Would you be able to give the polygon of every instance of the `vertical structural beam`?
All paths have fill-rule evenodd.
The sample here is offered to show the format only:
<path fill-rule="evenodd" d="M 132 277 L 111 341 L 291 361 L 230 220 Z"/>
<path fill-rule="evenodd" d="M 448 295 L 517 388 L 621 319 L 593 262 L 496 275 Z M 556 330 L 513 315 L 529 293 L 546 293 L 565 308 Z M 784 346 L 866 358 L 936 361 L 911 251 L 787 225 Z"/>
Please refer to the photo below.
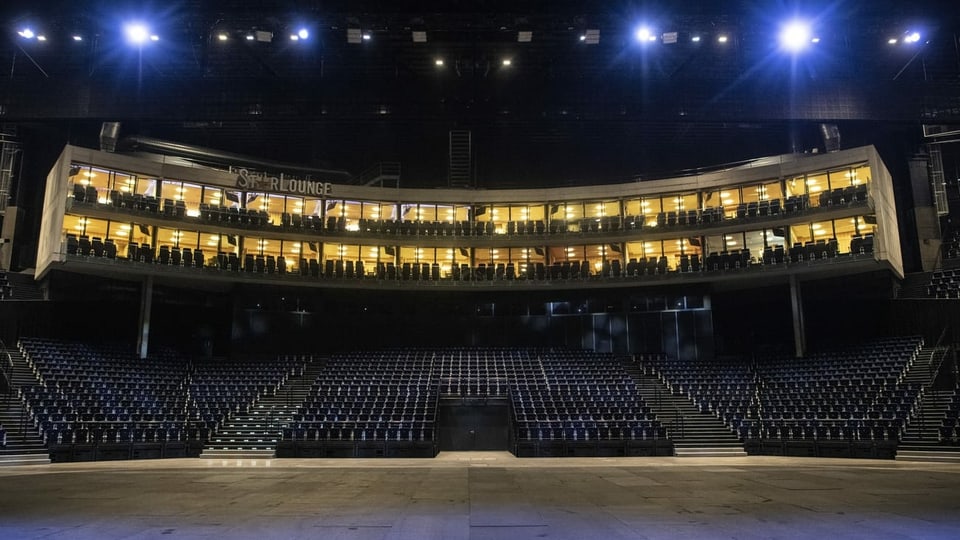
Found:
<path fill-rule="evenodd" d="M 150 318 L 152 307 L 152 299 L 153 277 L 148 275 L 144 281 L 141 291 L 141 296 L 139 316 L 139 328 L 137 349 L 139 358 L 144 359 L 147 357 L 150 325 Z"/>
<path fill-rule="evenodd" d="M 803 357 L 806 351 L 805 328 L 803 312 L 803 306 L 799 280 L 796 275 L 790 275 L 790 289 L 793 327 L 795 347 L 795 357 Z"/>

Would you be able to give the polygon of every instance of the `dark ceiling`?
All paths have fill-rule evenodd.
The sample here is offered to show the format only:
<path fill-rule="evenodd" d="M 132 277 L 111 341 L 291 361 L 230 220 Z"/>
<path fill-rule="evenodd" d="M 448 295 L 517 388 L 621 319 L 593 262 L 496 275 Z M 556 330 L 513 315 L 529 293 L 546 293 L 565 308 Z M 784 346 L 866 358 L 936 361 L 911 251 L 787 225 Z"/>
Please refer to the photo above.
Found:
<path fill-rule="evenodd" d="M 442 185 L 446 179 L 448 132 L 457 128 L 473 132 L 475 184 L 480 187 L 607 182 L 822 146 L 820 123 L 838 124 L 844 144 L 911 145 L 919 139 L 921 123 L 960 124 L 960 55 L 957 40 L 960 12 L 952 2 L 848 1 L 788 3 L 756 0 L 752 2 L 502 2 L 494 1 L 392 2 L 200 1 L 146 2 L 22 2 L 4 5 L 7 39 L 0 43 L 0 72 L 9 73 L 2 84 L 0 114 L 9 123 L 55 130 L 67 141 L 96 147 L 100 121 L 121 121 L 123 134 L 146 135 L 285 161 L 345 170 L 356 174 L 381 161 L 401 162 L 404 185 Z M 777 26 L 794 11 L 812 17 L 820 42 L 794 58 L 777 48 Z M 160 40 L 134 48 L 124 42 L 119 27 L 136 18 L 149 22 Z M 633 35 L 641 21 L 647 21 L 659 41 L 640 44 Z M 48 38 L 44 43 L 15 34 L 28 24 Z M 586 44 L 578 38 L 588 30 L 599 30 L 599 44 Z M 371 38 L 348 44 L 350 28 Z M 917 44 L 901 43 L 914 29 L 923 35 Z M 290 40 L 302 25 L 310 31 L 307 40 Z M 245 39 L 259 31 L 273 34 L 270 40 Z M 413 42 L 413 31 L 425 31 L 427 42 Z M 518 41 L 521 32 L 531 32 L 529 42 Z"/>

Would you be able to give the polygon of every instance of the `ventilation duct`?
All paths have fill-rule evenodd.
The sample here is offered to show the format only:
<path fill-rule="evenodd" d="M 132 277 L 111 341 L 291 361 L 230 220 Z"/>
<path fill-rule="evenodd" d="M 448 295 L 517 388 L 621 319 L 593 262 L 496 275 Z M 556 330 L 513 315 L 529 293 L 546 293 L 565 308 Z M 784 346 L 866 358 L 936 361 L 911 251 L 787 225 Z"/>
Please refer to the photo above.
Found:
<path fill-rule="evenodd" d="M 171 156 L 177 156 L 202 165 L 224 167 L 229 166 L 250 168 L 265 172 L 281 173 L 299 176 L 308 176 L 313 179 L 341 183 L 349 183 L 353 176 L 345 171 L 322 169 L 261 159 L 225 151 L 138 136 L 131 136 L 123 138 L 122 145 L 123 150 L 141 150 Z"/>

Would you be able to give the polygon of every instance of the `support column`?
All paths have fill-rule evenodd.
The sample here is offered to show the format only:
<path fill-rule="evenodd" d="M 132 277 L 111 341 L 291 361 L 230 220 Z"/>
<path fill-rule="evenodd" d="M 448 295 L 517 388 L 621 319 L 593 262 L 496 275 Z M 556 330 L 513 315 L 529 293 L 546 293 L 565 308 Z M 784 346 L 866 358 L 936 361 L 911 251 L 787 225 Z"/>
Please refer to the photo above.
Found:
<path fill-rule="evenodd" d="M 790 288 L 793 328 L 795 347 L 795 357 L 803 357 L 806 351 L 805 328 L 803 313 L 803 306 L 799 280 L 796 275 L 790 275 Z"/>
<path fill-rule="evenodd" d="M 150 318 L 152 307 L 152 298 L 153 276 L 147 276 L 144 281 L 141 291 L 141 296 L 139 316 L 139 328 L 137 350 L 139 357 L 144 360 L 147 357 L 149 336 Z"/>

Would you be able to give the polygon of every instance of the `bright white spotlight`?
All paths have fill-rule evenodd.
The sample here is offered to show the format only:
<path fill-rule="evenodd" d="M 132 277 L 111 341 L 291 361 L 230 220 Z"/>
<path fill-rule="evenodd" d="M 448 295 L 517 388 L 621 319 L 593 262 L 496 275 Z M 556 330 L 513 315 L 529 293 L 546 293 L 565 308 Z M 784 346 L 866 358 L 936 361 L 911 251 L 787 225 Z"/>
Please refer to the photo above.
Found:
<path fill-rule="evenodd" d="M 781 45 L 787 50 L 791 52 L 798 52 L 805 48 L 810 42 L 812 36 L 810 26 L 806 23 L 798 21 L 794 21 L 785 25 L 781 30 L 780 39 Z"/>
<path fill-rule="evenodd" d="M 362 35 L 362 39 L 366 41 L 367 41 L 371 40 L 372 36 L 370 33 L 363 33 Z"/>
<path fill-rule="evenodd" d="M 77 34 L 78 35 L 73 35 L 72 38 L 74 41 L 79 42 L 83 41 L 83 37 L 82 36 Z"/>
<path fill-rule="evenodd" d="M 31 28 L 25 28 L 18 32 L 19 33 L 17 34 L 26 39 L 31 39 L 36 36 L 35 35 Z"/>
<path fill-rule="evenodd" d="M 718 35 L 717 41 L 720 43 L 727 43 L 728 39 L 729 38 L 725 35 L 720 35 L 719 37 Z"/>
<path fill-rule="evenodd" d="M 691 41 L 696 43 L 701 41 L 701 37 L 698 35 L 694 35 L 691 39 Z"/>
<path fill-rule="evenodd" d="M 37 40 L 40 41 L 46 41 L 46 36 L 41 34 L 42 35 L 37 35 Z"/>
<path fill-rule="evenodd" d="M 644 42 L 655 41 L 656 37 L 654 33 L 647 27 L 640 27 L 635 33 L 635 37 L 637 41 Z"/>
<path fill-rule="evenodd" d="M 892 38 L 888 39 L 888 44 L 889 44 L 893 45 L 898 43 L 898 42 L 897 38 Z"/>
<path fill-rule="evenodd" d="M 135 44 L 141 44 L 147 41 L 151 37 L 147 27 L 138 23 L 125 25 L 124 31 L 129 41 Z"/>
<path fill-rule="evenodd" d="M 304 28 L 299 30 L 297 34 L 300 39 L 306 39 L 309 37 L 309 33 L 307 29 Z"/>
<path fill-rule="evenodd" d="M 506 67 L 508 67 L 512 65 L 512 60 L 508 58 L 502 60 L 502 65 Z"/>
<path fill-rule="evenodd" d="M 220 33 L 219 35 L 218 33 L 217 39 L 220 41 L 227 41 L 229 36 L 225 33 Z"/>
<path fill-rule="evenodd" d="M 149 39 L 155 42 L 160 40 L 159 36 L 154 34 L 155 35 L 151 35 Z"/>
<path fill-rule="evenodd" d="M 436 58 L 434 62 L 435 66 L 440 67 L 442 67 L 444 64 L 444 60 L 440 58 Z"/>
<path fill-rule="evenodd" d="M 918 32 L 909 32 L 904 39 L 905 44 L 906 43 L 915 43 L 919 41 L 921 36 Z"/>

